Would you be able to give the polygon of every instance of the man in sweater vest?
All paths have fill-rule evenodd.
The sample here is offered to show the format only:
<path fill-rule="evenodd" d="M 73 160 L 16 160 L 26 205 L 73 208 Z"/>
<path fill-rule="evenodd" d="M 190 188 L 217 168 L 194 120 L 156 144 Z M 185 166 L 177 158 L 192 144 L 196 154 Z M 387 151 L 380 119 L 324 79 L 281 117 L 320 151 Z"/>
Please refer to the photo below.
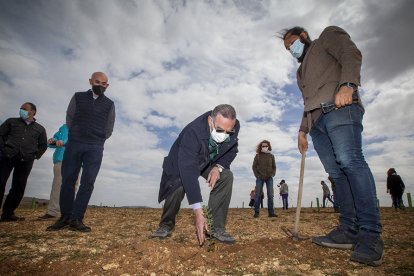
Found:
<path fill-rule="evenodd" d="M 52 225 L 47 228 L 47 231 L 56 231 L 67 227 L 71 230 L 83 232 L 90 232 L 91 228 L 83 224 L 83 217 L 88 205 L 101 164 L 103 155 L 104 143 L 112 134 L 115 118 L 115 109 L 114 102 L 104 95 L 105 90 L 109 86 L 107 76 L 101 72 L 94 72 L 89 81 L 92 88 L 85 92 L 79 92 L 75 93 L 70 102 L 67 111 L 66 121 L 69 131 L 68 141 L 62 163 L 62 184 L 60 196 L 60 203 L 61 217 Z M 75 198 L 75 184 L 82 167 L 80 186 Z"/>

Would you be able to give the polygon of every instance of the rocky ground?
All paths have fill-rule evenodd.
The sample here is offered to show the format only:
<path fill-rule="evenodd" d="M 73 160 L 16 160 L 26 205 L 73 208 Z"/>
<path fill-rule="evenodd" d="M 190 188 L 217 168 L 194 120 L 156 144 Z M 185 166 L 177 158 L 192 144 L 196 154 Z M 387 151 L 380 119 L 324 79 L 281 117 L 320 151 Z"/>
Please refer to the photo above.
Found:
<path fill-rule="evenodd" d="M 284 211 L 277 209 L 278 218 L 269 218 L 264 210 L 259 218 L 254 219 L 252 209 L 230 209 L 227 230 L 237 238 L 237 243 L 233 245 L 215 244 L 198 247 L 190 209 L 181 210 L 177 220 L 177 226 L 171 238 L 165 240 L 149 239 L 149 235 L 157 228 L 161 210 L 157 209 L 88 208 L 84 222 L 93 228 L 91 233 L 80 233 L 67 230 L 47 233 L 44 229 L 54 221 L 40 221 L 36 218 L 45 213 L 45 208 L 36 209 L 20 208 L 16 213 L 27 218 L 22 222 L 0 222 L 0 275 L 200 275 L 414 275 L 414 236 L 413 227 L 414 211 L 407 210 L 397 212 L 390 208 L 380 208 L 384 230 L 383 237 L 385 244 L 386 255 L 384 264 L 379 267 L 371 267 L 348 261 L 351 251 L 322 248 L 314 244 L 310 240 L 294 241 L 281 230 L 282 225 L 293 229 L 295 209 Z M 337 214 L 330 208 L 322 209 L 318 213 L 315 209 L 305 208 L 302 212 L 300 230 L 301 235 L 313 236 L 328 232 L 337 224 Z"/>

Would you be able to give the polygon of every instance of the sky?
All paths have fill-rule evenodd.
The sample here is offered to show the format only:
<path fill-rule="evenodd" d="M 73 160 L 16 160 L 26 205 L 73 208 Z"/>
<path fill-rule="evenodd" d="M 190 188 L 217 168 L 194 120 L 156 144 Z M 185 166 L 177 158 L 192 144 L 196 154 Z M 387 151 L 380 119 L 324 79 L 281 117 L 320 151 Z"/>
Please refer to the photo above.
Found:
<path fill-rule="evenodd" d="M 106 141 L 102 166 L 89 204 L 112 206 L 146 206 L 159 208 L 158 193 L 162 162 L 182 128 L 198 116 L 224 102 L 234 106 L 241 125 L 239 136 L 239 152 L 231 167 L 234 177 L 231 207 L 248 207 L 250 190 L 255 186 L 255 178 L 251 168 L 257 144 L 265 138 L 271 142 L 276 159 L 277 171 L 274 181 L 275 187 L 284 178 L 289 186 L 290 205 L 296 205 L 300 168 L 300 155 L 297 149 L 297 133 L 303 109 L 302 97 L 296 85 L 297 62 L 284 47 L 278 35 L 282 29 L 297 26 L 304 26 L 312 39 L 316 39 L 326 26 L 336 25 L 346 30 L 363 54 L 361 98 L 365 106 L 363 141 L 364 155 L 373 173 L 381 206 L 391 206 L 390 196 L 386 192 L 386 171 L 393 166 L 406 184 L 406 192 L 414 193 L 414 108 L 414 57 L 412 50 L 414 39 L 412 35 L 414 2 L 409 0 L 373 0 L 337 1 L 333 0 L 273 1 L 173 1 L 45 0 L 0 0 L 0 123 L 11 117 L 17 117 L 21 104 L 28 101 L 37 104 L 37 122 L 44 126 L 50 138 L 64 122 L 69 101 L 75 92 L 89 90 L 89 79 L 93 71 L 104 71 L 108 76 L 110 85 L 105 94 L 116 103 L 116 120 L 113 135 Z M 316 197 L 322 197 L 321 180 L 329 181 L 309 138 L 310 145 L 306 159 L 302 206 L 307 207 L 316 205 Z M 52 183 L 52 149 L 48 149 L 41 159 L 35 162 L 27 184 L 25 196 L 48 199 Z M 208 201 L 209 189 L 204 179 L 199 178 L 204 202 Z M 275 192 L 275 207 L 282 206 L 281 199 Z M 189 207 L 186 197 L 181 206 Z M 5 191 L 10 188 L 10 178 Z"/>

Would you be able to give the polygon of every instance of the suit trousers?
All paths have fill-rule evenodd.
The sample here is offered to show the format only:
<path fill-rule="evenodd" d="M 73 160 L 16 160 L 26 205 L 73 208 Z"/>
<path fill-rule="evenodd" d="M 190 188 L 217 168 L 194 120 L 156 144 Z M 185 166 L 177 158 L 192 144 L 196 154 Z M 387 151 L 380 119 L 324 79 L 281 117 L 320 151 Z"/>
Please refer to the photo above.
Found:
<path fill-rule="evenodd" d="M 220 174 L 220 178 L 214 187 L 210 192 L 208 206 L 212 215 L 215 229 L 225 229 L 226 221 L 231 198 L 233 182 L 233 174 L 229 169 L 224 169 Z M 166 198 L 163 208 L 161 219 L 159 226 L 162 227 L 166 227 L 172 230 L 175 227 L 176 217 L 180 208 L 181 203 L 184 197 L 185 193 L 183 186 L 182 185 Z M 203 178 L 207 179 L 209 173 L 213 167 L 211 166 L 202 173 Z"/>
<path fill-rule="evenodd" d="M 13 169 L 13 176 L 11 188 L 7 196 L 3 206 L 3 212 L 2 217 L 7 217 L 13 215 L 15 210 L 19 206 L 24 194 L 25 189 L 27 182 L 28 177 L 31 171 L 34 161 L 35 160 L 22 161 L 17 156 L 13 158 L 8 158 L 0 155 L 0 205 L 2 203 L 7 182 L 8 179 Z"/>

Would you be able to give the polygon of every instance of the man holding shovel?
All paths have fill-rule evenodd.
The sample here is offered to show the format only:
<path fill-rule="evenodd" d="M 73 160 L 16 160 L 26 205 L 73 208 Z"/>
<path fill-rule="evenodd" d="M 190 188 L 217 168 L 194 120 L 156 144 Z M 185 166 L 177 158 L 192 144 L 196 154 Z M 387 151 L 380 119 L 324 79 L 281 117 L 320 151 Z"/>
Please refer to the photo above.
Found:
<path fill-rule="evenodd" d="M 353 249 L 351 260 L 370 265 L 380 265 L 383 261 L 384 255 L 383 242 L 381 238 L 382 227 L 379 214 L 375 184 L 371 171 L 363 156 L 361 144 L 363 127 L 362 122 L 364 111 L 358 92 L 362 59 L 361 53 L 345 31 L 338 27 L 332 26 L 326 28 L 317 40 L 312 41 L 304 27 L 295 27 L 283 31 L 282 37 L 285 47 L 301 64 L 297 71 L 297 82 L 304 98 L 304 112 L 298 136 L 298 147 L 302 155 L 308 150 L 307 132 L 312 138 L 314 147 L 326 171 L 334 180 L 336 184 L 336 194 L 340 209 L 339 226 L 326 235 L 313 238 L 313 242 L 319 245 L 332 248 Z"/>

